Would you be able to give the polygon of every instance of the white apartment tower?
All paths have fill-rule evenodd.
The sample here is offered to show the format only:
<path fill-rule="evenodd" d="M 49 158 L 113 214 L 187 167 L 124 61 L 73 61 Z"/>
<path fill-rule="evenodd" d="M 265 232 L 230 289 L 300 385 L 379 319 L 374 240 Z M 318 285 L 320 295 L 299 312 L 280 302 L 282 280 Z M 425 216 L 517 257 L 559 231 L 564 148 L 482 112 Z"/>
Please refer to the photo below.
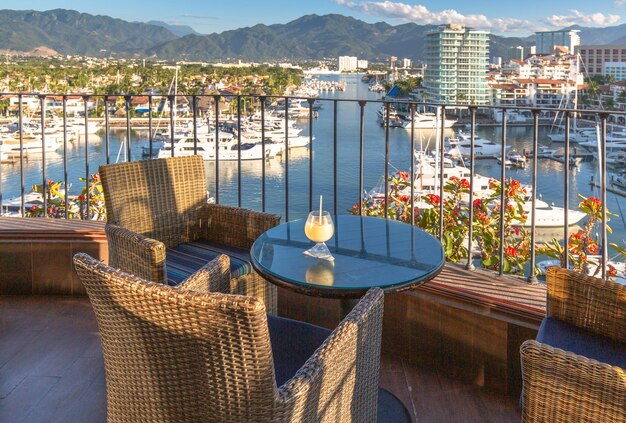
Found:
<path fill-rule="evenodd" d="M 358 62 L 357 57 L 351 56 L 339 56 L 338 59 L 338 69 L 340 72 L 347 71 L 353 71 L 357 69 Z"/>
<path fill-rule="evenodd" d="M 487 104 L 489 100 L 489 90 L 487 81 L 488 55 L 488 39 L 489 33 L 468 28 L 461 24 L 450 24 L 426 33 L 426 68 L 424 82 L 429 100 L 444 103 L 469 104 Z"/>
<path fill-rule="evenodd" d="M 535 33 L 536 39 L 536 54 L 541 54 L 548 55 L 554 53 L 554 46 L 564 46 L 568 48 L 570 54 L 574 53 L 575 49 L 580 43 L 579 30 L 563 30 L 559 31 L 544 31 Z"/>

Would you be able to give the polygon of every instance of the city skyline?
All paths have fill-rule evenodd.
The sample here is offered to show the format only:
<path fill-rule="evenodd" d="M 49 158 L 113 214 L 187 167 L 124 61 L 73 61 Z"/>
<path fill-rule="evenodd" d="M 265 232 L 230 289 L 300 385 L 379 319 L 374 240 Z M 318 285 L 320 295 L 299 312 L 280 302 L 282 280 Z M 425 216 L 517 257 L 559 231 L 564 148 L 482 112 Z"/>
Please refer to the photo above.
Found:
<path fill-rule="evenodd" d="M 206 34 L 262 24 L 270 25 L 289 22 L 304 15 L 336 13 L 352 17 L 371 23 L 383 21 L 393 25 L 410 22 L 418 24 L 435 24 L 458 23 L 497 34 L 527 36 L 538 30 L 554 30 L 574 25 L 602 27 L 618 25 L 623 23 L 622 15 L 626 16 L 626 0 L 600 0 L 591 4 L 580 0 L 557 0 L 548 2 L 537 0 L 526 0 L 523 9 L 508 2 L 449 0 L 443 4 L 435 0 L 407 1 L 373 1 L 351 0 L 296 1 L 284 0 L 266 1 L 232 0 L 228 2 L 203 2 L 199 0 L 189 0 L 183 4 L 177 4 L 173 8 L 172 3 L 160 0 L 127 2 L 116 0 L 95 3 L 87 2 L 78 4 L 72 0 L 30 0 L 26 8 L 21 0 L 1 0 L 0 8 L 20 10 L 30 9 L 40 11 L 62 8 L 97 15 L 105 15 L 129 21 L 147 22 L 153 20 L 161 21 L 174 25 L 188 25 L 201 34 Z"/>

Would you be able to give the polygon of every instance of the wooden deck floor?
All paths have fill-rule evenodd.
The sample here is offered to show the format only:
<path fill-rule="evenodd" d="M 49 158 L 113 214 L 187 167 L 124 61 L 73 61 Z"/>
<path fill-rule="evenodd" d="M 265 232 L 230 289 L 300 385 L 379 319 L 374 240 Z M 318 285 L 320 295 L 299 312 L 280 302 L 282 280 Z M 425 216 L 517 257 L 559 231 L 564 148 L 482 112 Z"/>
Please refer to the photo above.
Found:
<path fill-rule="evenodd" d="M 6 297 L 0 297 L 0 422 L 106 422 L 106 407 L 104 373 L 98 330 L 92 310 L 86 298 L 45 297 Z M 517 399 L 452 380 L 437 373 L 412 366 L 401 360 L 383 356 L 381 371 L 381 385 L 396 394 L 412 413 L 415 422 L 520 422 Z"/>

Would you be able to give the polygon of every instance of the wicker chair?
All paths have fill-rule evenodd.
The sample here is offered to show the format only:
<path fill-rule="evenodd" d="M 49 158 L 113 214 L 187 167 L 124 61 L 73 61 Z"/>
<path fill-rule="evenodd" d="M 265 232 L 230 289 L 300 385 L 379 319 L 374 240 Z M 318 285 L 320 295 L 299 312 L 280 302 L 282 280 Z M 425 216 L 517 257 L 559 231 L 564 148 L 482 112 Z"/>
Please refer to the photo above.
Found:
<path fill-rule="evenodd" d="M 548 299 L 547 316 L 542 323 L 536 340 L 527 341 L 522 344 L 521 351 L 523 386 L 522 395 L 524 422 L 626 422 L 626 286 L 554 267 L 547 271 Z"/>
<path fill-rule="evenodd" d="M 221 256 L 193 275 L 191 285 L 186 280 L 178 289 L 146 281 L 110 267 L 80 252 L 74 258 L 75 267 L 86 288 L 95 312 L 101 334 L 106 373 L 108 414 L 109 422 L 330 422 L 375 422 L 376 418 L 383 305 L 383 292 L 378 288 L 371 289 L 333 332 L 315 326 L 267 315 L 264 304 L 257 298 L 217 293 L 198 293 L 194 287 L 218 286 L 229 280 L 227 257 Z"/>
<path fill-rule="evenodd" d="M 99 170 L 104 192 L 108 223 L 106 229 L 109 248 L 109 262 L 111 266 L 147 280 L 175 285 L 221 253 L 230 255 L 232 275 L 231 293 L 256 296 L 264 300 L 268 313 L 276 313 L 276 288 L 264 280 L 254 272 L 249 262 L 249 250 L 258 236 L 280 222 L 280 216 L 233 207 L 207 203 L 207 186 L 203 159 L 199 156 L 190 156 L 113 164 L 100 166 Z"/>

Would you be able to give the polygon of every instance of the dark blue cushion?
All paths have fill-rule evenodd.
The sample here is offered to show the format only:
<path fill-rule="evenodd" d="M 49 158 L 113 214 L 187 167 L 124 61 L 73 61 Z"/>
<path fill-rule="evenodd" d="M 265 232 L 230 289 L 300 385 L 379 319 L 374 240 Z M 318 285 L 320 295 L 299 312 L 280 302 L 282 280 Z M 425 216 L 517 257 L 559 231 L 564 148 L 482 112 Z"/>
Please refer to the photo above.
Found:
<path fill-rule="evenodd" d="M 220 254 L 225 254 L 230 256 L 231 270 L 231 277 L 236 277 L 247 274 L 252 272 L 248 250 L 227 246 L 202 240 L 181 244 L 166 250 L 166 262 L 167 280 L 170 285 L 178 285 L 185 279 Z"/>
<path fill-rule="evenodd" d="M 595 360 L 600 362 L 626 369 L 626 344 L 615 341 L 554 318 L 547 317 L 541 322 L 536 341 Z"/>
<path fill-rule="evenodd" d="M 268 325 L 274 363 L 277 386 L 281 386 L 296 374 L 296 373 L 313 354 L 316 350 L 328 337 L 332 332 L 327 329 L 306 323 L 285 318 L 267 315 Z"/>

